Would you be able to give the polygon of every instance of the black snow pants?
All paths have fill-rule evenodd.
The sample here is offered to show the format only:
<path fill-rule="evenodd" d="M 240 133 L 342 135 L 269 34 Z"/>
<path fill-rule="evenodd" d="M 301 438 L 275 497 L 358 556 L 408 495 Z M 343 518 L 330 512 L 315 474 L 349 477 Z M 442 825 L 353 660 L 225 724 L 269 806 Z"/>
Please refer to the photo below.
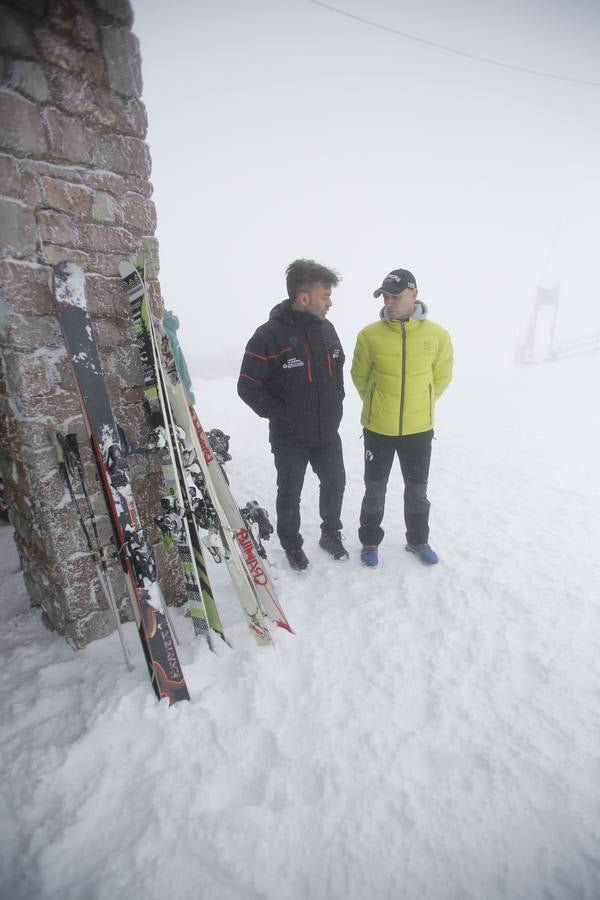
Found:
<path fill-rule="evenodd" d="M 430 465 L 433 431 L 395 437 L 378 434 L 364 428 L 364 470 L 365 492 L 361 507 L 359 537 L 362 545 L 379 545 L 383 539 L 384 531 L 381 527 L 384 513 L 388 480 L 395 455 L 398 455 L 404 482 L 404 512 L 407 542 L 413 544 L 427 543 L 429 534 L 429 514 L 430 504 L 427 497 L 427 485 Z"/>
<path fill-rule="evenodd" d="M 319 506 L 322 532 L 329 533 L 341 530 L 342 526 L 340 517 L 346 480 L 341 441 L 337 434 L 333 441 L 317 447 L 307 447 L 278 441 L 271 444 L 277 473 L 277 496 L 276 501 L 277 533 L 282 546 L 286 551 L 302 547 L 303 541 L 300 531 L 300 499 L 308 462 L 320 481 Z"/>

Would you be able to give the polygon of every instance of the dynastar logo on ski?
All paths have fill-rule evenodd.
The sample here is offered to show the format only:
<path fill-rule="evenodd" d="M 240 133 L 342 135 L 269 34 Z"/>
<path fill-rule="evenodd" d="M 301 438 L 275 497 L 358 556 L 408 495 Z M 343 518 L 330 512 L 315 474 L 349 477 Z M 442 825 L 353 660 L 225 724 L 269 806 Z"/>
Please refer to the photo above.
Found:
<path fill-rule="evenodd" d="M 240 528 L 236 534 L 236 538 L 244 554 L 245 560 L 253 580 L 255 584 L 263 586 L 267 584 L 267 577 L 256 556 L 253 543 L 246 528 Z"/>

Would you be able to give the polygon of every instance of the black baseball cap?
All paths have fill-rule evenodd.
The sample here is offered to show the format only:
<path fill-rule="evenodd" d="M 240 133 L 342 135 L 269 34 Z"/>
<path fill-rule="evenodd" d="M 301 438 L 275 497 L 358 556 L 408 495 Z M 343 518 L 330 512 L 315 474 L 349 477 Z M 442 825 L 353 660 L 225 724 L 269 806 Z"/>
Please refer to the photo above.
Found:
<path fill-rule="evenodd" d="M 396 269 L 387 274 L 384 279 L 381 286 L 374 292 L 373 296 L 377 298 L 383 293 L 398 294 L 407 288 L 417 288 L 416 280 L 413 274 L 409 270 L 403 269 Z"/>

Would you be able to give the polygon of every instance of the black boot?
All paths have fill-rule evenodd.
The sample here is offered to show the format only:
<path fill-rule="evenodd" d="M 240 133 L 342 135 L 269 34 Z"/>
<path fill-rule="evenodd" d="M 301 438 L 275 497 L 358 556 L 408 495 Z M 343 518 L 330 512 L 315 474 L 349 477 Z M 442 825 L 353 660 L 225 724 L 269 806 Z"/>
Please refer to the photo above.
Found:
<path fill-rule="evenodd" d="M 334 532 L 323 532 L 318 545 L 327 552 L 336 560 L 347 559 L 349 555 L 342 543 L 340 531 Z"/>
<path fill-rule="evenodd" d="M 301 547 L 299 548 L 285 551 L 288 562 L 291 568 L 296 571 L 301 571 L 306 569 L 309 565 L 309 561 Z"/>

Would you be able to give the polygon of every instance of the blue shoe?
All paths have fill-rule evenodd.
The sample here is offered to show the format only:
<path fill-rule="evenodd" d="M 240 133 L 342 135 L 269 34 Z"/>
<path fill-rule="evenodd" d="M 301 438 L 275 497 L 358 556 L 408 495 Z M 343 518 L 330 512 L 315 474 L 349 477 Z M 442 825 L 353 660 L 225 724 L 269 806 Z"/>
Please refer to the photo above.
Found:
<path fill-rule="evenodd" d="M 362 565 L 368 567 L 377 567 L 378 563 L 378 546 L 363 546 L 362 548 L 360 557 Z"/>
<path fill-rule="evenodd" d="M 425 565 L 433 565 L 439 562 L 438 556 L 428 543 L 420 544 L 419 545 L 406 543 L 406 550 L 417 555 L 421 562 Z"/>

